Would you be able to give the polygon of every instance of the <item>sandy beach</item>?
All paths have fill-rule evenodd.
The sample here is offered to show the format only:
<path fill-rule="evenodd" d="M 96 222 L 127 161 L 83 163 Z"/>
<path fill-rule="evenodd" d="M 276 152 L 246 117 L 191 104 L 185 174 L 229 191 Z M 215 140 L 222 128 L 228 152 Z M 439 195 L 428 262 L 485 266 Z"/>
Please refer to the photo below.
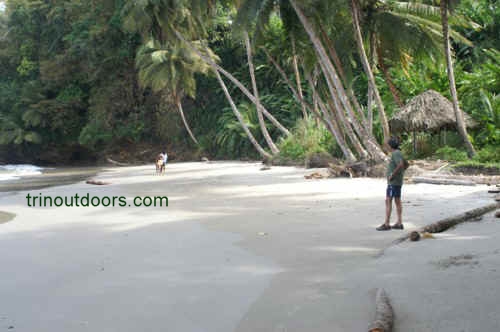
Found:
<path fill-rule="evenodd" d="M 169 163 L 165 176 L 155 176 L 152 166 L 111 168 L 93 178 L 111 184 L 100 186 L 78 183 L 32 190 L 0 192 L 0 210 L 16 215 L 10 222 L 0 224 L 0 264 L 3 276 L 0 280 L 0 330 L 52 332 L 81 331 L 161 331 L 197 332 L 262 331 L 298 332 L 365 331 L 374 314 L 375 288 L 386 288 L 395 310 L 395 331 L 496 331 L 500 329 L 500 267 L 500 223 L 489 213 L 480 222 L 468 223 L 430 239 L 389 247 L 392 241 L 402 235 L 403 231 L 375 232 L 384 219 L 385 180 L 368 178 L 307 180 L 303 176 L 314 171 L 291 167 L 275 167 L 263 172 L 258 162 Z M 493 202 L 486 186 L 444 186 L 425 184 L 406 184 L 403 189 L 404 223 L 407 231 Z M 169 207 L 28 207 L 25 200 L 28 193 L 32 195 L 68 196 L 89 194 L 95 196 L 125 196 L 130 203 L 136 196 L 169 196 Z"/>

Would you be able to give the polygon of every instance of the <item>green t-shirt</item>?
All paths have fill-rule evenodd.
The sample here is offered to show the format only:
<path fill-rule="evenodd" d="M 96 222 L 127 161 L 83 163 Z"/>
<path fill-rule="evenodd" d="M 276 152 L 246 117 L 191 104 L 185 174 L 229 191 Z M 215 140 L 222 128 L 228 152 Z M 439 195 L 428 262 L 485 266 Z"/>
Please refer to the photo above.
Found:
<path fill-rule="evenodd" d="M 404 168 L 401 168 L 393 177 L 389 182 L 389 178 L 396 168 L 404 159 L 402 154 L 400 150 L 394 150 L 396 151 L 392 152 L 390 161 L 388 165 L 387 170 L 386 176 L 388 179 L 388 184 L 400 186 L 403 185 Z"/>

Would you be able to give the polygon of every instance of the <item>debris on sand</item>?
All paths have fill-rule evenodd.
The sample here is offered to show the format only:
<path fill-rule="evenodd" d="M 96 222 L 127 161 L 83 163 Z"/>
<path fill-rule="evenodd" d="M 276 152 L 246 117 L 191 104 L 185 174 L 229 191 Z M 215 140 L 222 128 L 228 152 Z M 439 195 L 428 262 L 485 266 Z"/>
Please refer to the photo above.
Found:
<path fill-rule="evenodd" d="M 414 241 L 418 241 L 421 239 L 432 239 L 436 238 L 430 233 L 426 232 L 419 233 L 418 231 L 412 231 L 410 234 L 410 240 L 416 242 Z"/>
<path fill-rule="evenodd" d="M 304 175 L 304 178 L 307 179 L 321 179 L 328 178 L 331 176 L 326 172 L 314 172 L 308 175 Z"/>
<path fill-rule="evenodd" d="M 434 262 L 434 264 L 440 268 L 445 269 L 454 266 L 475 265 L 479 265 L 479 261 L 475 259 L 476 257 L 475 255 L 469 254 L 462 254 L 464 255 L 455 256 L 451 256 L 445 259 Z"/>
<path fill-rule="evenodd" d="M 93 180 L 87 180 L 86 182 L 87 184 L 98 185 L 108 185 L 111 183 L 101 181 Z"/>

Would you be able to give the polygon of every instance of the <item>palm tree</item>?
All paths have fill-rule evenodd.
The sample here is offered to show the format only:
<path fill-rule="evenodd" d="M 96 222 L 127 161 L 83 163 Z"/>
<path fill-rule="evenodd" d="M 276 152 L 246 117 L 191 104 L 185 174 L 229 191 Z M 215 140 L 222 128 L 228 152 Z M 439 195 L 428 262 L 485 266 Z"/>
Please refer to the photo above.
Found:
<path fill-rule="evenodd" d="M 255 138 L 248 127 L 243 116 L 239 111 L 234 102 L 218 70 L 213 69 L 214 74 L 215 74 L 218 81 L 221 86 L 234 114 L 237 118 L 242 128 L 252 144 L 262 157 L 269 159 L 272 157 L 269 153 L 265 151 Z"/>
<path fill-rule="evenodd" d="M 354 112 L 342 83 L 339 78 L 337 71 L 333 65 L 326 51 L 311 22 L 302 9 L 298 4 L 296 0 L 290 0 L 290 3 L 307 33 L 316 51 L 318 57 L 318 61 L 322 70 L 336 110 L 340 120 L 343 124 L 344 128 L 348 134 L 357 151 L 363 154 L 364 147 L 356 146 L 357 140 L 354 133 L 350 132 L 352 126 L 363 141 L 365 147 L 373 159 L 378 160 L 383 160 L 387 157 L 380 147 L 359 123 L 355 116 Z M 346 113 L 348 118 L 344 118 L 343 109 Z"/>
<path fill-rule="evenodd" d="M 259 105 L 258 100 L 232 75 L 219 66 L 213 56 L 208 55 L 212 51 L 207 47 L 202 45 L 202 41 L 206 33 L 204 28 L 209 17 L 210 11 L 215 5 L 215 1 L 193 0 L 177 1 L 163 0 L 153 1 L 130 2 L 125 6 L 122 14 L 125 18 L 125 27 L 132 31 L 139 32 L 145 40 L 151 37 L 164 43 L 168 43 L 170 47 L 188 50 L 199 57 L 205 64 L 214 71 L 223 90 L 227 97 L 236 116 L 241 120 L 227 88 L 219 73 L 230 79 L 255 105 Z M 286 135 L 290 135 L 289 131 L 261 105 L 261 111 L 276 127 Z M 249 138 L 261 155 L 268 157 L 268 153 L 260 147 L 249 130 L 245 130 Z M 244 128 L 244 121 L 239 121 Z"/>
<path fill-rule="evenodd" d="M 457 123 L 457 129 L 465 144 L 469 158 L 475 157 L 475 150 L 468 136 L 462 111 L 459 106 L 454 74 L 453 65 L 451 54 L 450 41 L 449 37 L 448 12 L 451 4 L 454 0 L 441 0 L 440 5 L 442 29 L 443 33 L 444 48 L 447 66 L 447 70 L 451 95 Z M 455 0 L 456 3 L 458 0 Z"/>
<path fill-rule="evenodd" d="M 154 92 L 163 92 L 166 97 L 176 106 L 186 129 L 193 142 L 198 143 L 186 119 L 182 105 L 182 99 L 185 95 L 195 99 L 196 91 L 196 83 L 195 74 L 198 73 L 206 74 L 210 68 L 199 57 L 183 48 L 162 45 L 160 42 L 152 40 L 139 49 L 136 58 L 136 66 L 138 70 L 139 83 L 144 86 L 150 87 Z"/>
<path fill-rule="evenodd" d="M 351 6 L 352 18 L 354 29 L 354 34 L 363 66 L 365 72 L 368 78 L 369 83 L 371 91 L 374 95 L 378 108 L 381 123 L 383 131 L 384 141 L 388 139 L 390 135 L 389 127 L 387 117 L 385 113 L 384 106 L 380 96 L 380 94 L 376 85 L 373 73 L 364 47 L 362 34 L 361 32 L 359 14 L 360 16 L 360 11 L 359 6 L 356 0 L 351 0 Z"/>
<path fill-rule="evenodd" d="M 259 123 L 262 133 L 267 143 L 273 154 L 280 153 L 278 148 L 273 141 L 266 127 L 263 115 L 262 108 L 259 96 L 255 75 L 255 73 L 252 55 L 252 49 L 248 32 L 245 30 L 243 34 L 247 56 L 248 63 L 251 79 L 253 91 L 254 96 L 256 100 L 256 106 Z"/>

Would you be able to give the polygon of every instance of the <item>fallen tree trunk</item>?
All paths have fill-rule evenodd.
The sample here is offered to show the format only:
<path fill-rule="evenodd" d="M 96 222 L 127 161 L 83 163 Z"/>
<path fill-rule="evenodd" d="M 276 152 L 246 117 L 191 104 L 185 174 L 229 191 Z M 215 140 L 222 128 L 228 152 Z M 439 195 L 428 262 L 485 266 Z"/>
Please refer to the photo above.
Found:
<path fill-rule="evenodd" d="M 462 180 L 445 178 L 441 177 L 442 178 L 426 177 L 421 176 L 417 177 L 412 177 L 411 180 L 414 183 L 425 183 L 429 184 L 446 185 L 456 185 L 471 186 L 475 186 L 476 184 L 475 182 L 466 180 Z"/>
<path fill-rule="evenodd" d="M 477 176 L 457 175 L 453 175 L 434 173 L 426 172 L 426 173 L 419 175 L 419 177 L 437 179 L 445 179 L 460 180 L 473 182 L 477 184 L 488 184 L 488 185 L 500 183 L 500 176 Z"/>
<path fill-rule="evenodd" d="M 441 220 L 423 227 L 417 230 L 420 233 L 438 233 L 443 232 L 450 228 L 462 223 L 466 222 L 472 219 L 479 217 L 500 207 L 500 203 L 493 203 L 482 207 L 467 211 L 467 212 L 452 217 L 446 218 Z M 411 232 L 399 238 L 392 243 L 397 244 L 405 241 L 411 237 Z"/>
<path fill-rule="evenodd" d="M 376 302 L 376 310 L 375 319 L 373 323 L 369 326 L 369 332 L 388 332 L 392 331 L 394 320 L 394 315 L 393 310 L 388 297 L 385 291 L 381 288 L 377 289 Z"/>

